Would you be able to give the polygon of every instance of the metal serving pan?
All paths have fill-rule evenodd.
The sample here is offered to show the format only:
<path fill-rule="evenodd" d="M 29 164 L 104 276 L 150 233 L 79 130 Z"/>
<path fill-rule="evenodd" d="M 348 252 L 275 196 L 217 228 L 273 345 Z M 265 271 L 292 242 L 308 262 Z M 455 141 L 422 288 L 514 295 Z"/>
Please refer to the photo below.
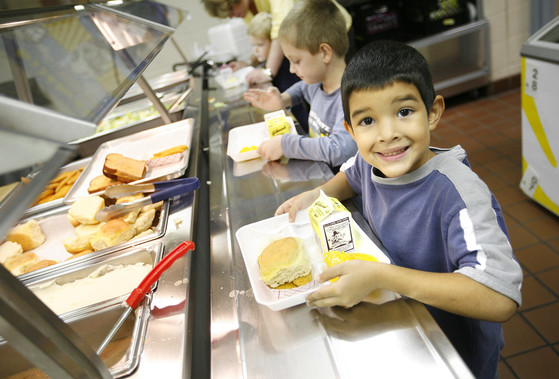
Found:
<path fill-rule="evenodd" d="M 135 312 L 131 313 L 101 356 L 114 378 L 126 376 L 133 372 L 139 363 L 150 315 L 151 295 L 148 295 Z M 90 258 L 73 267 L 68 267 L 64 270 L 37 278 L 22 281 L 30 288 L 51 281 L 55 281 L 59 284 L 67 283 L 85 277 L 104 264 L 121 265 L 144 263 L 153 267 L 161 259 L 163 251 L 163 244 L 156 241 L 141 247 L 135 247 L 95 257 Z M 104 301 L 58 315 L 62 320 L 71 326 L 76 333 L 95 350 L 99 345 L 123 312 L 125 306 L 124 302 L 129 294 L 113 297 L 109 297 Z M 10 347 L 8 343 L 0 338 L 0 374 L 2 378 L 24 373 L 30 374 L 39 372 L 27 360 Z M 152 290 L 156 289 L 155 285 Z"/>
<path fill-rule="evenodd" d="M 143 179 L 131 183 L 132 184 L 174 179 L 184 174 L 188 166 L 192 139 L 193 125 L 193 119 L 186 119 L 181 121 L 169 124 L 104 143 L 98 149 L 88 165 L 64 199 L 64 203 L 69 204 L 74 202 L 78 197 L 90 195 L 87 190 L 92 179 L 102 174 L 105 157 L 111 153 L 118 153 L 130 158 L 141 160 L 147 160 L 155 153 L 179 145 L 186 145 L 187 149 L 181 159 L 177 162 L 167 165 L 148 168 Z M 95 195 L 101 195 L 105 191 L 98 191 Z"/>
<path fill-rule="evenodd" d="M 32 219 L 36 220 L 41 228 L 46 237 L 46 241 L 40 246 L 32 250 L 41 259 L 56 260 L 58 263 L 33 271 L 19 275 L 18 278 L 22 281 L 44 275 L 48 275 L 52 272 L 58 273 L 70 266 L 80 265 L 82 262 L 86 262 L 93 257 L 102 257 L 113 252 L 118 251 L 134 246 L 162 237 L 165 233 L 167 225 L 169 212 L 170 202 L 166 200 L 161 209 L 157 211 L 152 227 L 155 232 L 123 243 L 68 260 L 73 255 L 66 251 L 62 243 L 63 239 L 74 235 L 74 228 L 70 223 L 67 217 L 67 213 L 70 208 L 68 205 L 21 220 L 22 223 Z"/>
<path fill-rule="evenodd" d="M 29 208 L 24 212 L 23 216 L 27 217 L 53 209 L 64 205 L 64 197 L 61 198 L 47 202 L 48 203 L 39 204 Z M 57 175 L 67 172 L 78 170 L 87 166 L 91 160 L 91 156 L 87 158 L 81 159 L 70 163 L 62 167 L 59 171 Z M 74 183 L 74 186 L 77 181 Z"/>

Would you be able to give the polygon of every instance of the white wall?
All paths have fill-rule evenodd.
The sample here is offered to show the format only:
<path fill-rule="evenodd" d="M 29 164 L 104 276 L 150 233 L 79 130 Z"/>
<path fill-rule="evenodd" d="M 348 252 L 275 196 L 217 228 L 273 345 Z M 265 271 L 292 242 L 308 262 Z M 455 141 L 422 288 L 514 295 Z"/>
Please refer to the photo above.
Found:
<path fill-rule="evenodd" d="M 520 74 L 521 68 L 521 59 L 520 52 L 522 45 L 530 35 L 530 1 L 524 0 L 485 0 L 483 3 L 485 17 L 489 20 L 489 25 L 491 61 L 491 81 L 496 81 L 505 78 Z"/>

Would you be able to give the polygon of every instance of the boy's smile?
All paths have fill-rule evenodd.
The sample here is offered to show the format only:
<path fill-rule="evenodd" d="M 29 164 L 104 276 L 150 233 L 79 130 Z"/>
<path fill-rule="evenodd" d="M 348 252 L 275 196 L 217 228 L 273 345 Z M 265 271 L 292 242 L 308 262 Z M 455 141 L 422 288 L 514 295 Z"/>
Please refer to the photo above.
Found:
<path fill-rule="evenodd" d="M 349 103 L 351 126 L 346 124 L 346 129 L 351 134 L 357 145 L 360 153 L 367 162 L 379 170 L 387 177 L 398 177 L 413 171 L 420 167 L 433 157 L 434 153 L 429 149 L 430 139 L 430 131 L 435 129 L 444 109 L 444 102 L 441 96 L 437 96 L 429 114 L 416 87 L 412 84 L 401 82 L 395 82 L 381 89 L 363 90 L 353 92 L 349 98 Z"/>

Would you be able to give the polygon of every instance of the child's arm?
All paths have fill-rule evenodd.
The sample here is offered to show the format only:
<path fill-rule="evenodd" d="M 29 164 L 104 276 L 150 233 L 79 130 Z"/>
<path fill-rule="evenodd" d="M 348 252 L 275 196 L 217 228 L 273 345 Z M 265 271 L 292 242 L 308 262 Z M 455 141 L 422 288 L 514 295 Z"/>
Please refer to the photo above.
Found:
<path fill-rule="evenodd" d="M 327 196 L 334 197 L 341 201 L 354 197 L 356 194 L 348 183 L 346 176 L 343 172 L 338 172 L 334 177 L 324 184 L 312 190 L 304 192 L 289 199 L 279 206 L 275 213 L 275 216 L 285 213 L 289 213 L 289 221 L 293 223 L 297 212 L 310 206 L 318 197 L 321 189 Z"/>
<path fill-rule="evenodd" d="M 291 105 L 291 98 L 289 94 L 285 93 L 280 93 L 276 87 L 271 87 L 264 90 L 260 89 L 249 89 L 249 91 L 244 93 L 244 99 L 249 102 L 254 106 L 262 109 L 272 111 L 274 110 L 285 109 Z"/>
<path fill-rule="evenodd" d="M 375 262 L 351 261 L 328 268 L 320 274 L 319 280 L 323 282 L 339 276 L 339 280 L 312 293 L 307 298 L 307 305 L 323 307 L 337 305 L 350 307 L 362 301 L 375 289 L 386 289 L 421 302 L 458 315 L 495 322 L 503 322 L 512 317 L 517 307 L 516 303 L 511 299 L 470 278 L 458 273 L 434 273 L 405 268 L 394 265 Z"/>

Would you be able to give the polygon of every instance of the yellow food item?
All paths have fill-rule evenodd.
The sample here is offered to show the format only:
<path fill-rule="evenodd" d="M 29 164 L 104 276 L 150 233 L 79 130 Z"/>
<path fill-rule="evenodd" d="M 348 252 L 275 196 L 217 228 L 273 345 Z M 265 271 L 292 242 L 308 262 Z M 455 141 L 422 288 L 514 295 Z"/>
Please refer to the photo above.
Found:
<path fill-rule="evenodd" d="M 174 154 L 179 153 L 181 153 L 188 149 L 186 145 L 178 145 L 156 153 L 149 159 L 155 159 L 160 158 Z"/>
<path fill-rule="evenodd" d="M 359 253 L 348 253 L 341 251 L 336 251 L 332 250 L 327 252 L 323 255 L 323 259 L 326 264 L 331 267 L 340 263 L 346 262 L 352 260 L 359 260 L 377 262 L 379 261 L 373 256 L 367 254 Z M 330 281 L 334 282 L 339 278 L 335 278 Z"/>
<path fill-rule="evenodd" d="M 240 151 L 240 153 L 242 153 L 255 150 L 257 149 L 257 146 L 252 145 L 252 146 L 243 147 Z"/>
<path fill-rule="evenodd" d="M 56 199 L 64 197 L 78 178 L 83 171 L 84 167 L 80 168 L 81 169 L 61 173 L 56 177 L 50 181 L 46 188 L 41 192 L 32 205 L 42 204 Z"/>

